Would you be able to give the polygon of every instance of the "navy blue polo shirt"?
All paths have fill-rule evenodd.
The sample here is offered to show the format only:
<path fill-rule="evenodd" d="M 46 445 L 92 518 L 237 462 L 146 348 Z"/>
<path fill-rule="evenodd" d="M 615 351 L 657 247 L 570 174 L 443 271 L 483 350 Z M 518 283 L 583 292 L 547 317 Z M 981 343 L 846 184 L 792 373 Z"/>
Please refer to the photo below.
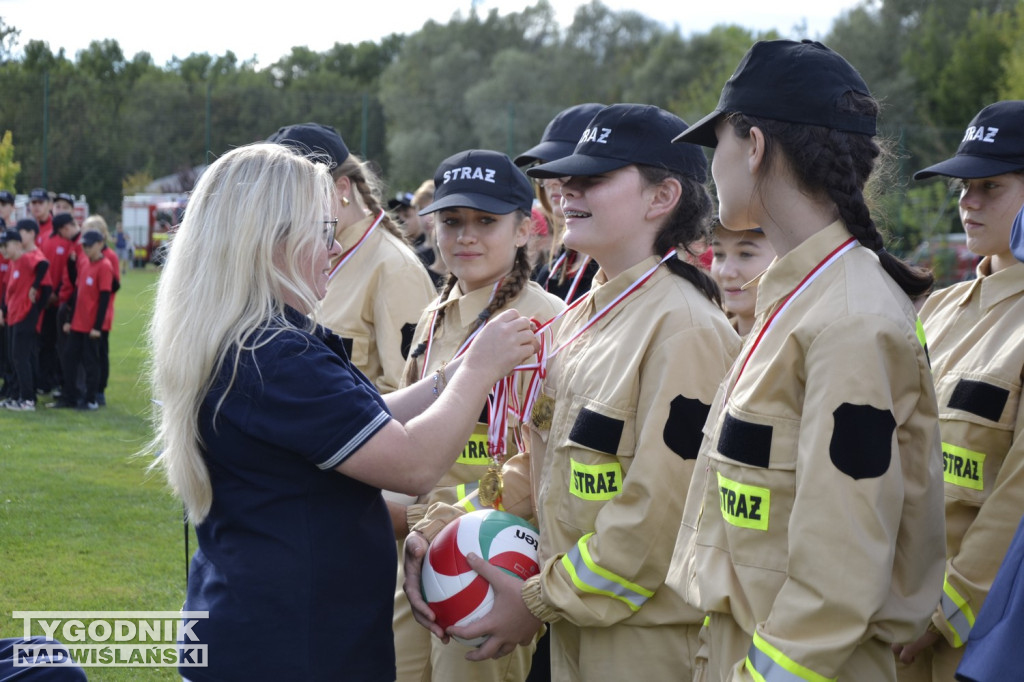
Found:
<path fill-rule="evenodd" d="M 349 362 L 340 338 L 319 327 L 311 333 L 295 329 L 255 334 L 255 349 L 239 354 L 237 373 L 227 393 L 234 358 L 229 358 L 202 405 L 199 422 L 213 493 L 211 513 L 196 529 L 199 547 L 192 561 L 185 609 L 210 613 L 193 628 L 201 644 L 208 644 L 208 668 L 180 668 L 190 680 L 394 680 L 395 674 L 392 617 L 397 560 L 392 526 L 380 490 L 339 473 L 333 469 L 377 433 L 391 418 L 383 400 L 371 383 Z M 289 309 L 287 317 L 300 326 L 304 317 Z"/>

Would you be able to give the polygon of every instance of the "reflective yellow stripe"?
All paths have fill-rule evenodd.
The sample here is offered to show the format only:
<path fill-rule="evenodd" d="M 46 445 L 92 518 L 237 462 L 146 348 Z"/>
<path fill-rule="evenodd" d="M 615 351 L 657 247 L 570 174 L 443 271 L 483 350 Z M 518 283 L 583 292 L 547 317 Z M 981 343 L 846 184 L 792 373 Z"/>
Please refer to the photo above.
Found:
<path fill-rule="evenodd" d="M 589 533 L 581 538 L 569 553 L 563 556 L 561 561 L 575 586 L 583 592 L 606 596 L 620 600 L 636 613 L 654 593 L 619 576 L 596 564 L 588 552 L 587 541 L 594 533 Z"/>
<path fill-rule="evenodd" d="M 710 615 L 706 615 L 702 625 L 704 626 L 702 627 L 709 627 L 710 625 Z"/>
<path fill-rule="evenodd" d="M 477 490 L 480 482 L 476 482 L 459 484 L 456 487 L 456 495 L 459 501 L 455 505 L 463 508 L 469 511 L 476 511 L 477 507 L 474 505 L 473 500 L 469 499 L 470 495 Z"/>
<path fill-rule="evenodd" d="M 984 481 L 983 477 L 985 454 L 943 442 L 942 444 L 944 471 L 944 481 L 952 485 L 977 490 L 984 490 Z"/>
<path fill-rule="evenodd" d="M 766 488 L 744 484 L 728 479 L 719 472 L 716 472 L 718 480 L 720 497 L 720 507 L 723 517 L 728 523 L 740 527 L 764 531 L 768 529 L 771 491 Z"/>
<path fill-rule="evenodd" d="M 828 678 L 813 671 L 795 662 L 770 644 L 755 631 L 752 644 L 748 652 L 745 664 L 752 677 L 758 682 L 834 682 L 839 678 Z"/>
<path fill-rule="evenodd" d="M 920 317 L 916 317 L 916 332 L 917 338 L 919 342 L 922 347 L 927 348 L 926 337 L 924 328 Z"/>
<path fill-rule="evenodd" d="M 590 465 L 571 459 L 571 475 L 569 483 L 569 492 L 578 498 L 594 501 L 604 501 L 612 499 L 621 492 L 622 482 L 622 471 L 621 466 L 617 461 L 604 464 Z"/>
<path fill-rule="evenodd" d="M 944 616 L 954 635 L 953 647 L 962 647 L 968 639 L 975 622 L 975 616 L 967 601 L 950 585 L 947 574 L 943 587 L 943 593 L 940 605 Z"/>

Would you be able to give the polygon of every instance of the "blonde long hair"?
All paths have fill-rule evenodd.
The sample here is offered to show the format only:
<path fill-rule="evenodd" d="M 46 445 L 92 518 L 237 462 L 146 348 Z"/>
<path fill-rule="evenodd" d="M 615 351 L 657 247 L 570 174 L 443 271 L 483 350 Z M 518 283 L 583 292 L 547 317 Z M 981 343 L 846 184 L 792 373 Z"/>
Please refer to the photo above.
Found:
<path fill-rule="evenodd" d="M 225 362 L 234 364 L 227 392 L 233 383 L 241 353 L 254 351 L 253 331 L 271 329 L 261 342 L 292 328 L 282 317 L 286 300 L 317 316 L 319 299 L 311 285 L 314 248 L 325 248 L 321 226 L 330 209 L 334 188 L 327 166 L 310 161 L 277 144 L 260 143 L 233 149 L 208 166 L 191 194 L 180 226 L 173 238 L 164 270 L 158 283 L 154 314 L 148 330 L 152 361 L 151 380 L 157 408 L 154 416 L 156 436 L 150 448 L 159 454 L 152 467 L 163 470 L 174 493 L 183 500 L 190 520 L 198 524 L 206 518 L 212 503 L 211 479 L 203 457 L 199 420 L 201 405 Z"/>

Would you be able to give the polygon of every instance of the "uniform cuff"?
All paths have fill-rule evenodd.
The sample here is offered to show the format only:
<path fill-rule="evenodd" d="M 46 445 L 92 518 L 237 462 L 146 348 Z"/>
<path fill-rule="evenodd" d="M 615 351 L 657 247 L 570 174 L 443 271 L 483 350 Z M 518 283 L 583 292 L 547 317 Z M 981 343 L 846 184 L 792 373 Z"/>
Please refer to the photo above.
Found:
<path fill-rule="evenodd" d="M 433 541 L 434 537 L 450 522 L 459 516 L 464 515 L 466 511 L 445 503 L 438 502 L 430 506 L 425 515 L 416 523 L 412 524 L 411 511 L 407 511 L 407 517 L 410 523 L 410 532 L 420 532 L 428 541 Z"/>
<path fill-rule="evenodd" d="M 552 623 L 562 619 L 555 611 L 555 610 L 544 602 L 540 575 L 535 575 L 526 580 L 521 590 L 521 594 L 524 602 L 527 607 L 534 616 L 545 623 Z"/>
<path fill-rule="evenodd" d="M 418 503 L 414 503 L 406 506 L 406 512 L 407 526 L 411 529 L 424 518 L 427 510 L 427 505 Z"/>

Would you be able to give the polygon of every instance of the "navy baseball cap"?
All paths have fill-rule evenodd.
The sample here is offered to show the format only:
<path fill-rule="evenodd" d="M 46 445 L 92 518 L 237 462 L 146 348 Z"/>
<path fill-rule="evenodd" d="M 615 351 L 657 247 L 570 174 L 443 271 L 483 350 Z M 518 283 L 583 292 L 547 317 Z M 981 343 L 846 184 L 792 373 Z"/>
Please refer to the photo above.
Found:
<path fill-rule="evenodd" d="M 387 205 L 390 210 L 395 210 L 402 207 L 406 208 L 411 207 L 413 199 L 413 194 L 409 192 L 398 192 L 394 197 L 388 200 Z"/>
<path fill-rule="evenodd" d="M 310 158 L 310 160 L 324 162 L 332 170 L 347 159 L 350 153 L 341 136 L 333 127 L 313 122 L 280 127 L 277 132 L 268 137 L 266 141 L 282 144 L 291 148 L 295 151 Z"/>
<path fill-rule="evenodd" d="M 530 168 L 526 171 L 530 177 L 543 178 L 598 175 L 633 164 L 663 168 L 686 175 L 701 183 L 707 181 L 707 160 L 702 150 L 693 144 L 673 145 L 669 143 L 687 128 L 686 122 L 671 113 L 652 105 L 621 103 L 602 108 L 587 125 L 572 154 L 564 158 Z"/>
<path fill-rule="evenodd" d="M 30 201 L 50 201 L 50 196 L 46 189 L 42 188 L 35 188 L 30 191 L 29 197 Z"/>
<path fill-rule="evenodd" d="M 4 203 L 11 204 L 15 203 L 15 197 L 10 191 L 4 190 L 0 192 L 0 203 Z"/>
<path fill-rule="evenodd" d="M 16 241 L 21 242 L 22 240 L 19 231 L 14 229 L 6 229 L 0 236 L 0 241 L 5 243 L 9 241 Z"/>
<path fill-rule="evenodd" d="M 474 149 L 460 152 L 443 160 L 434 176 L 435 188 L 432 203 L 419 211 L 419 215 L 426 215 L 445 208 L 465 207 L 499 215 L 508 214 L 518 209 L 530 214 L 535 194 L 530 181 L 507 155 L 495 151 Z"/>
<path fill-rule="evenodd" d="M 61 200 L 65 201 L 73 206 L 75 200 L 73 195 L 69 193 L 58 193 L 54 200 Z"/>
<path fill-rule="evenodd" d="M 104 241 L 103 235 L 99 232 L 90 230 L 82 235 L 81 240 L 81 244 L 84 248 L 100 242 Z"/>
<path fill-rule="evenodd" d="M 28 218 L 19 219 L 16 225 L 16 229 L 19 231 L 31 231 L 37 234 L 39 233 L 39 226 L 36 220 Z"/>
<path fill-rule="evenodd" d="M 870 96 L 868 87 L 856 69 L 840 55 L 819 42 L 805 39 L 801 41 L 783 40 L 757 41 L 746 53 L 735 71 L 723 88 L 717 108 L 674 139 L 714 148 L 717 144 L 715 127 L 720 117 L 726 114 L 736 112 L 751 116 L 793 123 L 821 126 L 830 129 L 872 136 L 876 134 L 876 116 L 843 110 L 842 103 L 847 93 L 854 92 Z"/>
<path fill-rule="evenodd" d="M 951 158 L 916 172 L 913 177 L 918 180 L 940 175 L 955 178 L 971 179 L 991 177 L 1024 169 L 1024 100 L 1005 100 L 986 106 L 970 122 L 955 155 Z"/>
<path fill-rule="evenodd" d="M 540 142 L 515 158 L 514 163 L 521 167 L 537 162 L 549 162 L 571 155 L 583 132 L 591 120 L 605 105 L 597 103 L 586 103 L 570 107 L 557 114 L 549 123 L 544 131 Z"/>

